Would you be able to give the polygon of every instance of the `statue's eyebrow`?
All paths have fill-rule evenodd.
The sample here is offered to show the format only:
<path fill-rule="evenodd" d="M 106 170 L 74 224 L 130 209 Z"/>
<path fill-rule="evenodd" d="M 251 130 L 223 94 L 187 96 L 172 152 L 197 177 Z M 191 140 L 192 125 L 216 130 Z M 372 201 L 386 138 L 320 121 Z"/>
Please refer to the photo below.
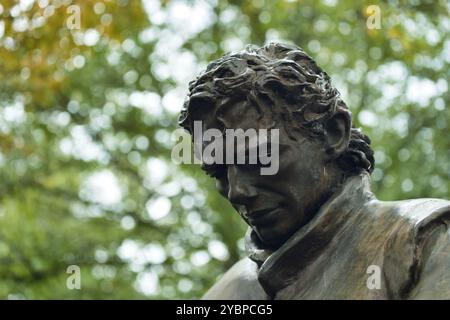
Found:
<path fill-rule="evenodd" d="M 256 150 L 257 157 L 259 157 L 260 153 L 259 148 L 263 145 L 267 145 L 266 151 L 271 154 L 273 154 L 274 150 L 273 145 L 277 145 L 278 147 L 278 153 L 283 152 L 281 151 L 285 150 L 290 147 L 288 144 L 279 142 L 273 143 L 270 140 L 262 142 L 258 141 L 258 143 L 256 147 L 257 151 L 256 149 L 255 151 L 255 147 L 250 148 L 249 144 L 247 142 L 247 138 L 245 144 L 244 148 L 245 156 L 246 158 L 250 153 L 250 151 L 255 152 Z M 233 154 L 233 156 L 236 156 L 238 151 L 238 147 L 237 146 L 236 141 L 234 141 Z M 224 153 L 224 157 L 226 157 L 226 153 Z M 228 150 L 227 151 L 225 147 L 225 152 L 229 151 Z"/>
<path fill-rule="evenodd" d="M 278 145 L 278 149 L 279 151 L 289 147 L 289 145 L 282 143 L 272 143 L 269 139 L 268 141 L 262 142 L 258 142 L 257 146 L 258 150 L 262 145 L 266 144 L 267 145 L 267 149 L 265 149 L 269 152 L 273 152 L 272 144 L 273 145 Z M 245 151 L 246 153 L 250 151 L 250 149 L 247 143 L 246 143 L 245 147 Z M 235 153 L 237 148 L 234 149 Z M 258 153 L 259 155 L 259 152 Z"/>

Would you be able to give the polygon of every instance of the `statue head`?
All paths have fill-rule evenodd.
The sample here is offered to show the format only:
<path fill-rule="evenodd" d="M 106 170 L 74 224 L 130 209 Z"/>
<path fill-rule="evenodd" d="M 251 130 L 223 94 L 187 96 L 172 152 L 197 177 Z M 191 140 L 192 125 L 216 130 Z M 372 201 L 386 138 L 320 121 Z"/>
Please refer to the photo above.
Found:
<path fill-rule="evenodd" d="M 223 132 L 227 129 L 278 129 L 278 171 L 273 175 L 262 175 L 257 164 L 210 164 L 202 166 L 205 171 L 216 179 L 218 191 L 227 198 L 266 246 L 277 247 L 311 219 L 344 181 L 350 176 L 363 173 L 371 173 L 375 164 L 369 138 L 358 129 L 352 127 L 351 114 L 339 93 L 332 85 L 330 78 L 303 50 L 295 46 L 276 43 L 272 43 L 259 48 L 251 46 L 240 52 L 227 54 L 211 63 L 189 86 L 189 93 L 180 117 L 180 125 L 193 134 L 193 121 L 202 121 L 203 129 L 215 128 Z"/>

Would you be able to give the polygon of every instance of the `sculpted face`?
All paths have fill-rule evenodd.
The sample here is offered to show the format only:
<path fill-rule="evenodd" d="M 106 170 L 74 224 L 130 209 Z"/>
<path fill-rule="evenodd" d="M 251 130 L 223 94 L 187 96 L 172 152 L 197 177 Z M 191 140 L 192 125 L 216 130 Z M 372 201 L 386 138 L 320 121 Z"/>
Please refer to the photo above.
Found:
<path fill-rule="evenodd" d="M 196 142 L 194 121 L 202 121 L 201 129 L 229 136 L 227 129 L 242 130 L 279 129 L 278 154 L 266 156 L 276 162 L 274 175 L 263 175 L 261 171 L 269 168 L 254 164 L 242 164 L 227 161 L 223 164 L 204 161 L 203 169 L 216 178 L 219 191 L 226 197 L 266 245 L 275 248 L 280 245 L 311 219 L 348 176 L 365 172 L 369 173 L 373 170 L 374 160 L 369 138 L 351 124 L 351 114 L 337 91 L 332 85 L 329 76 L 302 50 L 298 47 L 276 43 L 271 43 L 260 48 L 248 47 L 240 52 L 227 54 L 209 64 L 203 73 L 189 84 L 189 93 L 180 116 L 180 125 L 191 133 Z M 225 148 L 219 143 L 204 138 L 201 145 L 204 150 L 216 150 L 215 145 L 221 145 L 210 158 L 214 158 L 223 148 L 226 159 L 239 158 L 242 154 L 235 154 L 237 147 Z M 267 142 L 273 143 L 270 137 Z"/>
<path fill-rule="evenodd" d="M 204 167 L 207 172 L 216 178 L 218 191 L 227 198 L 242 217 L 253 229 L 266 245 L 277 247 L 311 218 L 318 208 L 328 197 L 332 188 L 329 176 L 326 172 L 327 160 L 324 143 L 318 139 L 307 138 L 300 133 L 296 133 L 296 140 L 288 136 L 285 126 L 272 118 L 272 114 L 267 111 L 261 119 L 255 107 L 249 102 L 244 100 L 231 103 L 219 117 L 220 121 L 204 119 L 204 129 L 216 128 L 220 129 L 219 122 L 228 129 L 268 128 L 279 128 L 279 171 L 274 175 L 261 175 L 258 165 L 244 164 L 227 164 Z"/>

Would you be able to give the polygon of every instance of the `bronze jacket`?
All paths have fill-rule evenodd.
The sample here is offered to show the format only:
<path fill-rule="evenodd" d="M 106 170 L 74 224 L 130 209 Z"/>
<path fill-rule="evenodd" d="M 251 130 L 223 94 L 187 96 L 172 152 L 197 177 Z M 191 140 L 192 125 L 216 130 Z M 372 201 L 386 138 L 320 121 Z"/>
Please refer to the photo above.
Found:
<path fill-rule="evenodd" d="M 273 252 L 265 249 L 261 246 L 256 235 L 250 230 L 246 237 L 247 257 L 235 264 L 205 295 L 203 299 L 450 299 L 450 201 L 435 199 L 420 199 L 392 202 L 378 201 L 370 191 L 370 179 L 368 175 L 361 175 L 350 178 L 330 200 L 325 203 L 315 217 L 286 241 L 280 248 Z"/>

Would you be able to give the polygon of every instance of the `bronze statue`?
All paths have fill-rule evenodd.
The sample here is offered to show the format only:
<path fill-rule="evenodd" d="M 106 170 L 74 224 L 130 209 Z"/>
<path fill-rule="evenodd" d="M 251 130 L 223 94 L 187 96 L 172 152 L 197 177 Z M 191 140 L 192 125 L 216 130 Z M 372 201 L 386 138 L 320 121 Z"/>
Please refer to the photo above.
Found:
<path fill-rule="evenodd" d="M 250 227 L 246 237 L 246 246 L 248 257 L 235 264 L 205 295 L 206 299 L 450 299 L 450 201 L 436 199 L 420 199 L 392 202 L 378 201 L 370 190 L 370 175 L 375 165 L 369 137 L 352 126 L 351 114 L 337 91 L 331 84 L 330 77 L 299 47 L 277 43 L 272 43 L 260 48 L 249 46 L 243 52 L 231 53 L 211 63 L 203 73 L 190 83 L 189 94 L 180 117 L 180 125 L 192 133 L 194 121 L 202 121 L 203 129 L 214 128 L 223 132 L 227 129 L 279 128 L 279 169 L 275 175 L 261 175 L 259 170 L 255 170 L 260 164 L 236 164 L 208 163 L 203 165 L 204 170 L 216 179 L 219 192 L 227 198 Z"/>

